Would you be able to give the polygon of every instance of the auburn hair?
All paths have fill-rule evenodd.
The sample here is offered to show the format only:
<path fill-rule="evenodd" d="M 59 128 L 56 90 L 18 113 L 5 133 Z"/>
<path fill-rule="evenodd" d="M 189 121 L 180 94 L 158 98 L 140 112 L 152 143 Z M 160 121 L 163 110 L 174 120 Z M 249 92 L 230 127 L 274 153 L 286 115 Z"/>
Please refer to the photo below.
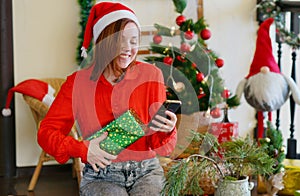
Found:
<path fill-rule="evenodd" d="M 134 65 L 137 59 L 134 59 L 126 69 L 123 69 L 118 66 L 116 62 L 116 57 L 120 54 L 121 48 L 121 43 L 122 31 L 128 23 L 133 21 L 129 19 L 121 19 L 112 23 L 105 28 L 101 33 L 97 39 L 94 52 L 94 56 L 92 64 L 94 64 L 94 66 L 90 79 L 96 81 L 107 67 L 110 67 L 116 77 L 116 82 L 122 74 L 130 67 Z"/>

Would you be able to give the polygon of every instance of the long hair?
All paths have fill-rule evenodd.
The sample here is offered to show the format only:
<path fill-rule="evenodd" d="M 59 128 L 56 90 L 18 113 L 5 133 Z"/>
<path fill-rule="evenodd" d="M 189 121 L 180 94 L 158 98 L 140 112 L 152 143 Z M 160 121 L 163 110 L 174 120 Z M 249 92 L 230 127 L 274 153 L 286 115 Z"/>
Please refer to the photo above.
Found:
<path fill-rule="evenodd" d="M 105 28 L 101 33 L 97 39 L 95 47 L 94 56 L 93 62 L 94 66 L 90 79 L 94 81 L 98 80 L 98 79 L 105 69 L 109 66 L 118 80 L 120 76 L 124 75 L 123 74 L 126 70 L 127 69 L 135 64 L 136 59 L 133 60 L 129 66 L 125 69 L 120 68 L 117 64 L 115 58 L 120 54 L 121 48 L 121 40 L 122 32 L 128 23 L 133 21 L 129 19 L 121 19 L 117 21 L 112 23 Z"/>

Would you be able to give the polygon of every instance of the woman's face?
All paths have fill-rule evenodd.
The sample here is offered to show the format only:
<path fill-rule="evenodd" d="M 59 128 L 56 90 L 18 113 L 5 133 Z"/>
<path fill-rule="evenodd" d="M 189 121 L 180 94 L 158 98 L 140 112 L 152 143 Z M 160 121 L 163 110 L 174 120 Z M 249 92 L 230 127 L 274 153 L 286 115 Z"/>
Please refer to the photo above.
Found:
<path fill-rule="evenodd" d="M 139 40 L 139 31 L 135 23 L 131 22 L 130 22 L 126 24 L 124 29 L 121 33 L 121 43 L 120 54 L 121 55 L 117 56 L 116 61 L 120 68 L 127 68 L 129 65 L 135 58 L 137 54 L 138 50 Z"/>

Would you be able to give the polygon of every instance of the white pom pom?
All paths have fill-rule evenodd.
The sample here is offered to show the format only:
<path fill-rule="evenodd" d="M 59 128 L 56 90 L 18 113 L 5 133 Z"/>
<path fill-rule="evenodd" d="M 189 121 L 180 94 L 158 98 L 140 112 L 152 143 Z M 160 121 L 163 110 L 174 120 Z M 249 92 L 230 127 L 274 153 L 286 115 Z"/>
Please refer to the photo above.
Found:
<path fill-rule="evenodd" d="M 82 50 L 81 54 L 81 57 L 87 58 L 87 50 L 83 47 L 81 47 L 81 52 Z"/>
<path fill-rule="evenodd" d="M 11 109 L 9 108 L 5 108 L 3 109 L 2 110 L 2 115 L 7 117 L 8 116 L 12 115 L 11 114 Z"/>

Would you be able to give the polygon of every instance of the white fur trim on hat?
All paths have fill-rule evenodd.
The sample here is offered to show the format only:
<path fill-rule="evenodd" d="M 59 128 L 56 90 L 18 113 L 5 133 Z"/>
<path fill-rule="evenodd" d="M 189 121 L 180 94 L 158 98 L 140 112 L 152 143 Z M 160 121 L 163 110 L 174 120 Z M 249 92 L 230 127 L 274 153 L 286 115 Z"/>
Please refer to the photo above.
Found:
<path fill-rule="evenodd" d="M 48 85 L 48 92 L 43 98 L 42 102 L 46 104 L 47 106 L 51 106 L 51 105 L 53 102 L 55 98 L 54 96 L 55 90 L 51 85 Z"/>
<path fill-rule="evenodd" d="M 133 20 L 137 25 L 139 29 L 140 27 L 140 25 L 137 18 L 135 14 L 130 11 L 126 10 L 120 10 L 112 12 L 111 12 L 105 15 L 99 20 L 97 22 L 94 26 L 93 29 L 93 36 L 95 44 L 99 36 L 104 29 L 106 27 L 110 24 L 120 19 L 127 18 Z"/>
<path fill-rule="evenodd" d="M 3 109 L 2 110 L 2 115 L 6 117 L 11 115 L 11 109 L 9 108 L 5 108 Z"/>

